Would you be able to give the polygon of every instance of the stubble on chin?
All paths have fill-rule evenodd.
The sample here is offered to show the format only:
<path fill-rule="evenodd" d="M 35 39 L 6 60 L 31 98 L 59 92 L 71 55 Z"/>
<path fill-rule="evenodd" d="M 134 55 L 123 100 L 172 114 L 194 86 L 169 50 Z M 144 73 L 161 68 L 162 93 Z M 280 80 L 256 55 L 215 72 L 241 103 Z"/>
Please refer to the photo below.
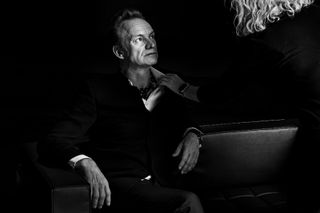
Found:
<path fill-rule="evenodd" d="M 150 55 L 145 58 L 145 62 L 150 65 L 155 65 L 158 61 L 158 55 Z"/>

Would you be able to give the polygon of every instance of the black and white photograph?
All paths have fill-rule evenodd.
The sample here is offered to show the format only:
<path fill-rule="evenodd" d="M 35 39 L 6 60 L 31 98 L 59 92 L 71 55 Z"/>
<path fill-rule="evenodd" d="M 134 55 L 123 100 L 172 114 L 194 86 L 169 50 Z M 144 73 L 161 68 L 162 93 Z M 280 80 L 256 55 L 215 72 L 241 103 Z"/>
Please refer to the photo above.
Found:
<path fill-rule="evenodd" d="M 1 79 L 2 156 L 3 160 L 2 174 L 4 181 L 5 212 L 22 213 L 30 212 L 55 213 L 320 213 L 320 0 L 219 0 L 215 1 L 149 0 L 37 1 L 9 1 L 4 5 L 5 65 Z"/>

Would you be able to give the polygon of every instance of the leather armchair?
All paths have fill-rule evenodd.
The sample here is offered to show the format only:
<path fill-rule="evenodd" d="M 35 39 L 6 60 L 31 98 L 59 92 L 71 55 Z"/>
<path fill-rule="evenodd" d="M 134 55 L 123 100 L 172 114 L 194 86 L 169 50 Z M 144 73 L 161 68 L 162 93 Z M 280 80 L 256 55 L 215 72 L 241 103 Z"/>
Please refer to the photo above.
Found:
<path fill-rule="evenodd" d="M 37 160 L 36 147 L 38 142 L 26 143 L 20 147 L 22 153 L 21 162 L 18 169 L 19 188 L 18 199 L 22 205 L 18 208 L 20 213 L 22 209 L 27 212 L 58 213 L 91 213 L 90 196 L 90 186 L 85 180 L 71 169 L 53 168 L 40 164 Z"/>
<path fill-rule="evenodd" d="M 267 120 L 265 121 L 258 121 L 205 125 L 201 125 L 204 131 L 203 142 L 198 163 L 195 169 L 180 181 L 180 186 L 190 189 L 198 193 L 203 201 L 205 207 L 209 213 L 214 212 L 228 213 L 233 212 L 288 212 L 286 180 L 286 168 L 291 153 L 291 149 L 294 144 L 298 127 L 296 120 Z M 30 197 L 30 190 L 40 201 L 28 201 L 32 207 L 37 206 L 41 212 L 60 213 L 64 212 L 73 213 L 88 213 L 92 211 L 90 205 L 90 188 L 84 180 L 70 169 L 64 169 L 49 168 L 40 164 L 34 158 L 28 166 L 24 165 L 20 172 L 22 177 L 32 173 L 32 178 L 24 182 L 29 182 L 23 191 Z"/>
<path fill-rule="evenodd" d="M 205 133 L 197 167 L 181 182 L 183 186 L 197 192 L 200 196 L 208 212 L 222 213 L 251 212 L 257 213 L 264 212 L 290 212 L 290 206 L 288 200 L 288 170 L 293 148 L 295 142 L 298 129 L 298 124 L 297 120 L 265 120 L 259 121 L 206 125 L 202 126 Z"/>

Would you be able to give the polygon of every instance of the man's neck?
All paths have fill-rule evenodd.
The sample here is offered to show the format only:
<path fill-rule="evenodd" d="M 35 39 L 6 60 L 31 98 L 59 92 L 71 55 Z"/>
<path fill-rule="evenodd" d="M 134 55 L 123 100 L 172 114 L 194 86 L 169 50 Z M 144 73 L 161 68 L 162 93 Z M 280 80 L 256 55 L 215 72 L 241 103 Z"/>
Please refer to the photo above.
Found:
<path fill-rule="evenodd" d="M 150 78 L 150 67 L 147 67 L 145 68 L 130 69 L 130 67 L 125 73 L 126 76 L 132 84 L 138 88 L 144 88 L 148 86 Z"/>

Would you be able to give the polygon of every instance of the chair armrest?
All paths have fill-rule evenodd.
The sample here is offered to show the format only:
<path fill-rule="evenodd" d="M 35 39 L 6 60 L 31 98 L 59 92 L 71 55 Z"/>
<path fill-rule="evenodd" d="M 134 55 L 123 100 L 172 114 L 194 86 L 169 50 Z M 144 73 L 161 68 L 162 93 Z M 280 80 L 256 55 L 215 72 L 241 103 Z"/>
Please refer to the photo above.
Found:
<path fill-rule="evenodd" d="M 87 213 L 91 212 L 90 201 L 90 189 L 89 185 L 85 180 L 72 170 L 67 170 L 56 168 L 50 168 L 38 163 L 35 163 L 35 168 L 38 172 L 41 179 L 43 179 L 42 184 L 45 188 L 44 190 L 49 193 L 50 201 L 50 205 L 49 203 L 51 213 L 60 213 L 64 212 L 73 213 Z"/>
<path fill-rule="evenodd" d="M 208 125 L 202 128 L 204 131 L 203 142 L 197 165 L 191 173 L 186 176 L 184 184 L 192 187 L 201 188 L 206 188 L 210 187 L 219 188 L 228 188 L 238 186 L 246 186 L 270 183 L 279 183 L 283 177 L 287 165 L 298 128 L 294 120 L 272 120 L 268 121 L 259 121 L 219 124 L 220 125 Z"/>

